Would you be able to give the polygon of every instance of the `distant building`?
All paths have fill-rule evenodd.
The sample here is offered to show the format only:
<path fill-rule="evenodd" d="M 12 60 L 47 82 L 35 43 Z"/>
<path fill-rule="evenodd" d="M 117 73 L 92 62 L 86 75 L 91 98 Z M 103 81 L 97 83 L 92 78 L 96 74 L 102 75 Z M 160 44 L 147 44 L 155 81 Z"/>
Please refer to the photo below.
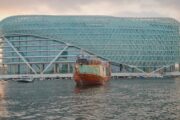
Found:
<path fill-rule="evenodd" d="M 180 41 L 179 22 L 171 18 L 127 18 L 104 16 L 32 16 L 15 16 L 6 18 L 0 22 L 0 33 L 3 38 L 3 42 L 1 46 L 3 50 L 3 64 L 7 65 L 8 74 L 40 73 L 63 73 L 72 72 L 73 68 L 73 64 L 77 56 L 83 51 L 87 55 L 93 55 L 112 62 L 113 71 L 130 72 L 151 72 L 161 70 L 162 72 L 175 70 L 174 67 L 175 63 L 180 63 Z"/>

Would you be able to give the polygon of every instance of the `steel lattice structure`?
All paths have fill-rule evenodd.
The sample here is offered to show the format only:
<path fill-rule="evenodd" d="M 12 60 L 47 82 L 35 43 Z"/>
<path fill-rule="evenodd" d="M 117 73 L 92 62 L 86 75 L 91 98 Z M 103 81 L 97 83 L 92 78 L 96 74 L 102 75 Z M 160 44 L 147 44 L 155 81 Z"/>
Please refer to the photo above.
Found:
<path fill-rule="evenodd" d="M 37 74 L 38 73 L 51 73 L 52 71 L 59 72 L 59 68 L 63 69 L 63 66 L 60 66 L 59 63 L 73 63 L 77 55 L 83 50 L 89 55 L 93 55 L 110 61 L 115 64 L 125 66 L 143 72 L 151 72 L 168 67 L 177 63 L 179 63 L 180 48 L 180 43 L 179 22 L 170 18 L 125 18 L 105 16 L 32 16 L 15 16 L 4 19 L 0 23 L 0 33 L 3 40 L 3 46 L 0 47 L 3 49 L 3 63 L 9 67 L 9 73 L 18 73 L 29 72 Z M 67 67 L 71 70 L 71 66 L 65 66 Z"/>

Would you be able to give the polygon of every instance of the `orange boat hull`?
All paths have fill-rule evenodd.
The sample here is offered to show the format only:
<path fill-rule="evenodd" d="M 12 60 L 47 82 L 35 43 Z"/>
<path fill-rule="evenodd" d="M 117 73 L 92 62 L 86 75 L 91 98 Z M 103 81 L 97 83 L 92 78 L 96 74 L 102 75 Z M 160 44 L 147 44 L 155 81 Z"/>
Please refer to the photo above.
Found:
<path fill-rule="evenodd" d="M 110 77 L 103 77 L 98 75 L 90 74 L 80 74 L 76 73 L 75 75 L 74 73 L 74 79 L 77 85 L 79 86 L 83 86 L 96 85 L 104 85 L 105 83 L 109 78 Z"/>

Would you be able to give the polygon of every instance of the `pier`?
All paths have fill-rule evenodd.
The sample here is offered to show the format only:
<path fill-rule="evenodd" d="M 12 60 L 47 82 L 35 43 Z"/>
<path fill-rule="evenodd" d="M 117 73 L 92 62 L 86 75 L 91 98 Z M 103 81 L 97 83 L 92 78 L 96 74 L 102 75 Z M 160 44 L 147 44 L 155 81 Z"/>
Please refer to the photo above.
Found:
<path fill-rule="evenodd" d="M 68 73 L 64 74 L 60 73 L 62 74 L 21 74 L 5 75 L 0 75 L 0 80 L 7 79 L 17 79 L 21 78 L 25 76 L 30 77 L 36 79 L 52 79 L 56 78 L 63 79 L 72 79 L 73 75 L 72 73 Z M 180 76 L 180 72 L 168 72 L 164 74 L 163 75 L 158 73 L 152 73 L 154 74 L 146 73 L 112 73 L 112 78 L 127 77 L 142 77 L 146 78 L 150 77 L 148 78 L 155 77 L 159 78 L 162 77 L 175 77 Z"/>

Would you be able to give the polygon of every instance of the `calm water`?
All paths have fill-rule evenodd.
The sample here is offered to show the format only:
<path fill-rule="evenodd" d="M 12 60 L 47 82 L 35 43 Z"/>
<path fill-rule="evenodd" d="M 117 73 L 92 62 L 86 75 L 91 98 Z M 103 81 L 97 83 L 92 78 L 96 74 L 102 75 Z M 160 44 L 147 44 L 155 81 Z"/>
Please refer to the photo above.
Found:
<path fill-rule="evenodd" d="M 86 88 L 79 88 L 75 87 L 75 83 L 71 80 L 56 80 L 36 81 L 32 83 L 20 83 L 13 81 L 0 81 L 0 120 L 52 120 L 56 119 L 61 120 L 123 120 L 180 120 L 180 79 L 168 79 L 160 80 L 156 79 L 142 80 L 132 79 L 134 80 L 112 80 L 105 86 L 94 87 Z"/>

